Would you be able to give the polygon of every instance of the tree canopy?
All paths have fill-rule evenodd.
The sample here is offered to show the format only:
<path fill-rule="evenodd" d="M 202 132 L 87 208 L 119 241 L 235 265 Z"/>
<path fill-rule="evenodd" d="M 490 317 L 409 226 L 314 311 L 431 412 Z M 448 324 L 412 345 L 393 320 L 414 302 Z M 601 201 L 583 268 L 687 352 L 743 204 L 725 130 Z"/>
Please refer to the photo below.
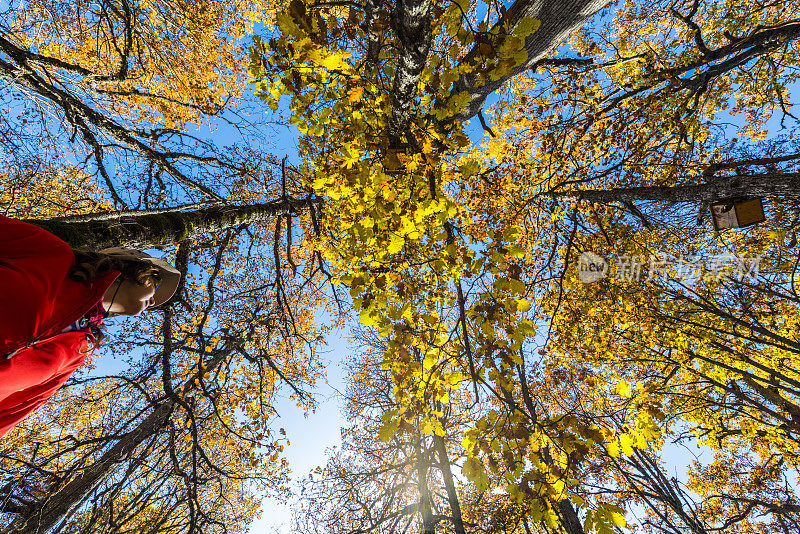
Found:
<path fill-rule="evenodd" d="M 160 247 L 187 275 L 176 300 L 145 319 L 131 320 L 106 350 L 129 359 L 126 370 L 77 376 L 54 401 L 0 442 L 0 526 L 11 532 L 246 532 L 264 493 L 290 494 L 283 436 L 273 402 L 285 390 L 305 409 L 314 409 L 313 387 L 323 373 L 317 354 L 330 328 L 352 328 L 342 446 L 302 482 L 293 529 L 302 532 L 472 532 L 600 534 L 638 530 L 679 534 L 796 532 L 800 523 L 796 484 L 800 462 L 800 349 L 797 281 L 800 190 L 796 75 L 800 66 L 800 3 L 729 0 L 519 0 L 512 2 L 401 0 L 186 3 L 103 0 L 99 2 L 33 2 L 9 9 L 0 31 L 0 76 L 4 82 L 2 209 L 44 227 L 76 247 Z M 295 152 L 287 155 L 262 142 L 268 121 L 287 124 L 300 135 Z M 765 206 L 765 221 L 738 229 L 723 229 L 715 217 L 735 217 L 753 203 Z M 237 143 L 198 133 L 196 124 L 237 131 Z"/>

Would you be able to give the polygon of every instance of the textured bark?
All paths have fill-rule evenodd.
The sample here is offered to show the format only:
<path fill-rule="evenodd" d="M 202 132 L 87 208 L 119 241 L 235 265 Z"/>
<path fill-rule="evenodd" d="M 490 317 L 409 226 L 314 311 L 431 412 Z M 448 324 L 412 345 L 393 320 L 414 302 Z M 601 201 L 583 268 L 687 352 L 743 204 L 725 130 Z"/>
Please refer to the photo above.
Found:
<path fill-rule="evenodd" d="M 198 202 L 196 203 L 188 204 L 166 208 L 131 210 L 112 211 L 96 212 L 86 214 L 57 217 L 50 220 L 70 223 L 81 222 L 86 222 L 106 220 L 113 220 L 125 217 L 134 217 L 142 215 L 153 215 L 169 213 L 175 213 L 179 211 L 184 211 L 202 208 L 218 204 L 217 202 Z"/>
<path fill-rule="evenodd" d="M 132 430 L 120 438 L 118 442 L 105 452 L 100 459 L 85 469 L 68 483 L 51 488 L 46 498 L 32 505 L 5 533 L 10 534 L 46 534 L 74 513 L 75 509 L 87 500 L 91 495 L 111 474 L 116 466 L 126 461 L 137 447 L 160 431 L 166 424 L 177 401 L 173 398 L 168 398 L 159 405 L 142 421 Z M 183 391 L 188 392 L 196 388 L 196 382 L 203 373 L 214 369 L 229 355 L 230 351 L 219 351 L 204 368 L 194 374 L 183 385 Z"/>
<path fill-rule="evenodd" d="M 113 220 L 100 220 L 77 222 L 68 222 L 57 220 L 29 220 L 25 221 L 41 227 L 62 239 L 74 248 L 81 248 L 97 250 L 110 247 L 122 247 L 142 249 L 177 243 L 185 239 L 194 239 L 205 233 L 217 231 L 246 224 L 268 220 L 291 213 L 296 213 L 319 201 L 312 199 L 293 199 L 289 198 L 268 203 L 243 206 L 214 206 L 193 211 L 179 211 L 117 218 Z"/>
<path fill-rule="evenodd" d="M 401 50 L 390 96 L 392 109 L 392 114 L 389 121 L 389 132 L 390 144 L 398 143 L 411 120 L 419 79 L 426 64 L 432 37 L 431 30 L 431 0 L 399 0 L 393 17 L 401 46 Z"/>
<path fill-rule="evenodd" d="M 598 11 L 613 2 L 610 0 L 517 0 L 506 12 L 504 16 L 493 26 L 492 30 L 499 30 L 505 23 L 513 30 L 523 18 L 530 17 L 539 20 L 541 24 L 537 31 L 527 37 L 525 41 L 525 47 L 528 54 L 527 60 L 512 71 L 509 75 L 495 81 L 487 80 L 483 86 L 477 86 L 477 75 L 473 73 L 462 75 L 454 84 L 450 94 L 457 94 L 465 90 L 471 96 L 467 108 L 453 119 L 464 122 L 478 113 L 489 95 L 501 87 L 506 81 L 531 68 L 535 62 L 541 59 L 567 38 L 571 33 L 580 28 Z M 463 58 L 462 63 L 473 64 L 481 60 L 479 46 L 477 45 Z"/>
<path fill-rule="evenodd" d="M 378 20 L 378 11 L 380 7 L 380 0 L 366 0 L 363 2 L 365 15 L 365 26 L 368 30 L 366 33 L 367 49 L 364 66 L 364 70 L 369 73 L 376 68 L 379 59 L 380 45 L 379 32 L 373 31 L 375 22 Z"/>
<path fill-rule="evenodd" d="M 575 509 L 571 501 L 564 499 L 558 503 L 557 507 L 560 521 L 562 527 L 567 534 L 585 534 L 583 527 Z"/>
<path fill-rule="evenodd" d="M 433 513 L 431 503 L 431 498 L 427 482 L 428 451 L 424 448 L 420 442 L 423 439 L 418 435 L 418 441 L 416 445 L 416 463 L 418 483 L 419 505 L 419 512 L 421 516 L 423 530 L 423 534 L 436 534 L 436 524 L 433 517 Z"/>
<path fill-rule="evenodd" d="M 649 186 L 607 189 L 603 190 L 585 190 L 566 193 L 549 193 L 549 195 L 558 198 L 576 198 L 593 202 L 648 201 L 689 202 L 709 202 L 732 197 L 800 197 L 800 173 L 772 173 L 753 175 L 739 175 L 715 178 L 705 184 L 677 186 Z"/>
<path fill-rule="evenodd" d="M 460 503 L 453 479 L 445 443 L 443 436 L 433 435 L 434 444 L 439 457 L 439 461 L 451 511 L 453 530 L 456 534 L 465 534 L 464 526 L 460 507 Z"/>

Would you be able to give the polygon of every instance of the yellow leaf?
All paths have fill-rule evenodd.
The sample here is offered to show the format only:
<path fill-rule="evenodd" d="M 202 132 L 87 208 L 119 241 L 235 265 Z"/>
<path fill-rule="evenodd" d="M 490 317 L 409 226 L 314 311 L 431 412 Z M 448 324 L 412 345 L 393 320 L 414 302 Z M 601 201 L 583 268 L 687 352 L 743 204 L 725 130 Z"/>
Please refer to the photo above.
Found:
<path fill-rule="evenodd" d="M 334 54 L 330 55 L 320 62 L 320 65 L 324 67 L 329 70 L 347 70 L 348 65 L 343 62 L 342 58 L 338 55 Z"/>
<path fill-rule="evenodd" d="M 387 251 L 391 254 L 395 254 L 401 251 L 405 242 L 403 237 L 397 234 L 392 233 L 390 237 L 390 242 Z"/>
<path fill-rule="evenodd" d="M 619 395 L 626 398 L 630 397 L 632 394 L 632 389 L 630 384 L 626 380 L 622 380 L 616 385 L 616 390 Z"/>
<path fill-rule="evenodd" d="M 628 434 L 624 434 L 620 436 L 620 446 L 622 451 L 625 455 L 630 456 L 633 454 L 632 446 L 634 441 L 633 437 Z"/>
<path fill-rule="evenodd" d="M 348 98 L 350 102 L 355 102 L 359 101 L 363 98 L 364 88 L 362 87 L 354 87 L 349 91 Z"/>

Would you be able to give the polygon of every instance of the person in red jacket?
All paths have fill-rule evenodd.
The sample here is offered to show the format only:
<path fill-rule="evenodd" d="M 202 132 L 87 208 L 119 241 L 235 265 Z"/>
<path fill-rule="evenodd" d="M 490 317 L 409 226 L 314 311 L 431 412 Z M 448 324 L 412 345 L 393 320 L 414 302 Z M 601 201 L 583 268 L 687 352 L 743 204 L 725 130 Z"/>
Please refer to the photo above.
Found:
<path fill-rule="evenodd" d="M 99 327 L 105 317 L 116 315 L 137 315 L 145 310 L 162 304 L 172 297 L 180 280 L 180 272 L 165 262 L 136 250 L 116 248 L 103 250 L 98 253 L 73 251 L 69 245 L 52 234 L 36 226 L 0 215 L 0 437 L 48 400 L 66 381 L 96 346 L 100 335 Z"/>

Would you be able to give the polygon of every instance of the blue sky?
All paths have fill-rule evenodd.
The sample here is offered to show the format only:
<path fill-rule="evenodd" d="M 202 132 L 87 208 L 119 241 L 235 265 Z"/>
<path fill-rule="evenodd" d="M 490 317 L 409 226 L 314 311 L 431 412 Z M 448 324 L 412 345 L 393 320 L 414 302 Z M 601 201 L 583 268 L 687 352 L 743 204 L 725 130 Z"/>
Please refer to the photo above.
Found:
<path fill-rule="evenodd" d="M 327 451 L 341 442 L 341 429 L 346 423 L 341 414 L 342 401 L 340 393 L 346 389 L 346 379 L 342 366 L 352 348 L 347 340 L 349 331 L 345 330 L 331 333 L 327 339 L 327 349 L 320 354 L 326 369 L 326 381 L 320 381 L 315 393 L 318 404 L 316 411 L 307 417 L 288 396 L 288 392 L 279 398 L 276 408 L 280 416 L 273 426 L 285 428 L 290 445 L 284 447 L 284 453 L 289 462 L 293 484 L 303 478 L 315 467 L 327 463 Z M 299 163 L 297 142 L 299 134 L 294 126 L 272 123 L 263 127 L 265 138 L 244 140 L 274 154 L 279 158 L 287 156 L 290 163 Z M 292 503 L 283 503 L 267 497 L 262 504 L 262 517 L 254 522 L 250 530 L 250 534 L 273 533 L 291 533 Z M 197 129 L 197 134 L 204 138 L 213 139 L 220 147 L 243 141 L 238 131 L 222 122 L 212 129 L 205 127 Z M 243 104 L 252 111 L 244 116 L 253 121 L 274 120 L 274 116 L 267 106 L 261 104 L 249 90 Z M 474 144 L 480 143 L 485 133 L 476 119 L 466 125 L 465 130 Z M 497 97 L 492 95 L 487 103 L 495 102 Z"/>
<path fill-rule="evenodd" d="M 277 408 L 280 418 L 275 423 L 275 428 L 281 427 L 285 429 L 290 443 L 284 450 L 292 471 L 292 478 L 296 481 L 302 478 L 313 468 L 326 462 L 326 451 L 340 443 L 340 429 L 346 423 L 341 416 L 341 398 L 339 392 L 345 391 L 346 379 L 341 366 L 351 350 L 346 331 L 331 333 L 328 337 L 328 350 L 322 354 L 327 373 L 327 382 L 321 381 L 315 393 L 318 403 L 317 411 L 307 417 L 286 395 L 279 398 Z M 290 162 L 298 162 L 297 132 L 293 125 L 270 124 L 263 127 L 264 137 L 245 140 L 251 144 L 273 153 L 279 158 L 287 155 Z M 252 534 L 272 532 L 291 533 L 291 506 L 267 498 L 263 503 L 262 518 L 254 522 L 250 530 Z M 702 458 L 704 450 L 695 447 L 685 448 L 672 444 L 665 449 L 665 458 L 669 463 L 668 473 L 681 480 L 685 479 L 686 467 L 696 458 Z M 222 123 L 211 129 L 203 127 L 197 131 L 199 135 L 212 139 L 222 147 L 242 140 L 235 129 Z M 269 109 L 262 105 L 248 91 L 245 102 L 250 110 L 244 116 L 258 122 L 268 118 Z M 109 373 L 120 369 L 122 359 L 106 356 L 98 361 L 97 373 Z M 466 131 L 474 144 L 478 144 L 485 134 L 476 120 L 467 125 Z M 486 105 L 498 99 L 492 95 Z M 110 328 L 111 332 L 121 326 L 117 325 Z M 738 124 L 735 116 L 731 122 Z"/>
<path fill-rule="evenodd" d="M 297 481 L 309 473 L 314 467 L 326 464 L 326 450 L 339 444 L 341 440 L 340 428 L 347 423 L 341 416 L 342 400 L 341 395 L 345 390 L 346 384 L 342 364 L 349 352 L 349 346 L 342 332 L 335 332 L 328 336 L 328 350 L 321 355 L 327 370 L 327 381 L 321 382 L 315 393 L 318 401 L 318 406 L 315 412 L 306 418 L 294 402 L 282 397 L 277 406 L 277 410 L 281 417 L 277 423 L 286 430 L 290 443 L 284 450 L 290 464 L 292 480 Z M 281 503 L 273 499 L 265 499 L 262 504 L 262 517 L 253 523 L 250 530 L 252 534 L 272 532 L 291 533 L 291 503 Z"/>
<path fill-rule="evenodd" d="M 288 387 L 276 396 L 278 400 L 276 407 L 279 417 L 273 424 L 274 429 L 285 428 L 290 445 L 284 445 L 284 453 L 289 462 L 293 484 L 308 474 L 313 468 L 326 462 L 326 450 L 340 443 L 340 431 L 345 422 L 341 416 L 340 395 L 345 389 L 345 378 L 341 365 L 351 350 L 346 340 L 347 331 L 338 331 L 327 335 L 327 347 L 319 353 L 326 370 L 326 380 L 320 380 L 316 389 L 313 393 L 318 403 L 316 411 L 305 417 L 303 412 L 289 396 Z M 236 129 L 221 121 L 210 128 L 205 126 L 196 129 L 195 134 L 202 138 L 212 140 L 220 147 L 241 143 L 275 154 L 280 159 L 287 155 L 289 163 L 299 163 L 298 133 L 294 125 L 280 125 L 267 106 L 261 104 L 248 88 L 240 111 L 244 118 L 257 123 L 268 121 L 260 130 L 261 136 L 245 139 Z M 291 504 L 268 498 L 262 502 L 262 518 L 254 522 L 250 530 L 253 534 L 271 532 L 291 533 Z M 106 351 L 105 355 L 97 360 L 97 366 L 91 375 L 103 375 L 124 371 L 128 361 L 133 355 L 114 355 Z M 124 320 L 115 320 L 109 325 L 108 332 L 113 335 L 114 331 L 124 328 Z M 162 251 L 150 250 L 152 256 L 163 256 Z"/>

